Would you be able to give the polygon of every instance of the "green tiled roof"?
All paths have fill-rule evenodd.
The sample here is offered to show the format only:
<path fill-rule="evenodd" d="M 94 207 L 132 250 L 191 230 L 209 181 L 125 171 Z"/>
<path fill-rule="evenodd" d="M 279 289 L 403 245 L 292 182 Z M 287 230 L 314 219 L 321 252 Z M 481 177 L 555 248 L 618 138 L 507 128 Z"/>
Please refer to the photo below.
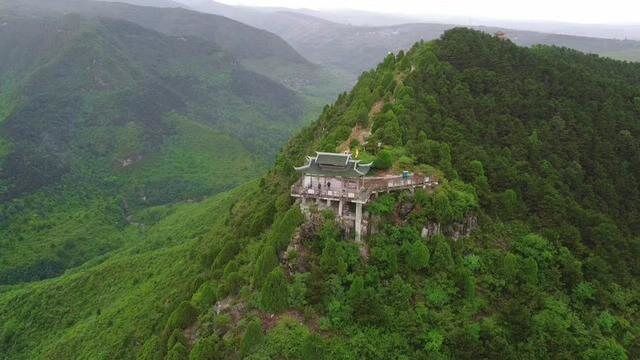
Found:
<path fill-rule="evenodd" d="M 343 166 L 346 166 L 351 157 L 351 154 L 339 153 L 331 153 L 317 152 L 316 161 L 319 165 Z"/>
<path fill-rule="evenodd" d="M 307 156 L 308 164 L 300 167 L 295 167 L 296 170 L 305 174 L 324 176 L 353 177 L 358 177 L 365 176 L 369 171 L 372 164 L 360 164 L 359 160 L 352 159 L 350 154 L 331 153 L 317 152 L 315 157 Z"/>

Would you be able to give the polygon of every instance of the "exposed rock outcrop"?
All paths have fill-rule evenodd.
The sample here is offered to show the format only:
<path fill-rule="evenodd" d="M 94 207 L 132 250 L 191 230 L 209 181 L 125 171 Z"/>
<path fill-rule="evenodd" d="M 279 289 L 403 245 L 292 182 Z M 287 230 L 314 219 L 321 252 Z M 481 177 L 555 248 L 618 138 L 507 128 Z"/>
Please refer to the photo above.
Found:
<path fill-rule="evenodd" d="M 428 222 L 423 228 L 421 234 L 423 238 L 430 238 L 439 235 L 443 235 L 456 241 L 463 238 L 470 236 L 472 232 L 478 228 L 478 217 L 474 214 L 468 214 L 462 222 L 458 222 L 444 226 L 438 222 Z"/>

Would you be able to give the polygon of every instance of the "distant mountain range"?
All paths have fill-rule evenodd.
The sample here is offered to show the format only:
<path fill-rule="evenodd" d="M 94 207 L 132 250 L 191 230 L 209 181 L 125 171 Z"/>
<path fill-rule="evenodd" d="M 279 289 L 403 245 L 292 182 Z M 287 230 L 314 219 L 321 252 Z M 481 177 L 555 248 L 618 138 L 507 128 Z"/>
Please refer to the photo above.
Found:
<path fill-rule="evenodd" d="M 89 17 L 106 17 L 125 20 L 168 35 L 177 36 L 198 36 L 214 42 L 248 68 L 307 95 L 311 97 L 321 97 L 316 103 L 323 103 L 332 99 L 336 94 L 334 83 L 343 83 L 339 89 L 346 86 L 341 80 L 308 61 L 278 36 L 225 17 L 202 13 L 178 7 L 176 2 L 161 0 L 133 0 L 121 2 L 109 2 L 85 0 L 22 0 L 17 2 L 4 0 L 0 0 L 0 10 L 6 9 L 5 13 L 28 14 L 65 14 L 74 13 Z M 147 6 L 135 6 L 127 3 L 142 4 Z"/>
<path fill-rule="evenodd" d="M 232 6 L 207 0 L 179 0 L 187 6 L 200 11 L 222 15 L 256 27 L 270 31 L 280 36 L 288 42 L 302 55 L 313 62 L 346 72 L 353 78 L 357 77 L 361 72 L 374 66 L 376 61 L 390 52 L 394 52 L 411 47 L 417 41 L 422 40 L 429 41 L 437 38 L 445 31 L 459 25 L 436 23 L 420 23 L 415 19 L 407 17 L 406 21 L 413 20 L 413 23 L 398 24 L 382 26 L 359 26 L 350 24 L 391 24 L 404 18 L 361 12 L 330 13 L 306 10 L 297 10 L 277 8 L 257 8 Z M 491 33 L 503 31 L 511 41 L 522 46 L 529 46 L 538 44 L 568 47 L 587 53 L 592 53 L 624 60 L 640 60 L 640 41 L 608 39 L 595 37 L 588 37 L 509 29 L 502 27 L 473 26 L 473 28 Z"/>

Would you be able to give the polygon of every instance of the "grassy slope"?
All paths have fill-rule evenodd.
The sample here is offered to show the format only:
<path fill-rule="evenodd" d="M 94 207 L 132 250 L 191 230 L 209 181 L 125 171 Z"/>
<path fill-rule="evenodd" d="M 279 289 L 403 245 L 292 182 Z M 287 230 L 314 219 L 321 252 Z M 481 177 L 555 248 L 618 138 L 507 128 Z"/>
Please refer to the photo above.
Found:
<path fill-rule="evenodd" d="M 27 285 L 3 288 L 0 294 L 0 316 L 2 320 L 3 354 L 13 359 L 54 358 L 132 358 L 142 344 L 159 331 L 170 312 L 182 301 L 191 297 L 200 270 L 199 255 L 204 247 L 219 247 L 219 232 L 236 197 L 232 194 L 224 194 L 201 203 L 178 205 L 154 210 L 169 214 L 151 226 L 129 226 L 124 230 L 135 242 L 125 248 L 86 264 L 57 278 Z M 234 193 L 246 191 L 247 185 Z"/>
<path fill-rule="evenodd" d="M 6 227 L 0 230 L 0 246 L 10 250 L 0 253 L 0 272 L 10 283 L 20 278 L 29 279 L 29 274 L 49 276 L 137 240 L 125 228 L 130 210 L 122 208 L 121 201 L 101 189 L 96 189 L 90 194 L 91 188 L 64 187 L 48 192 L 40 192 L 23 199 L 25 209 L 10 217 Z M 143 193 L 148 201 L 169 202 L 179 199 L 199 199 L 211 193 L 223 192 L 260 175 L 267 165 L 247 151 L 240 142 L 224 134 L 219 133 L 206 126 L 181 117 L 176 135 L 169 138 L 163 151 L 151 159 L 127 171 L 118 172 L 113 181 L 120 191 L 133 194 L 129 203 L 135 211 L 132 203 L 140 197 L 139 189 L 147 189 Z M 44 243 L 48 251 L 41 250 Z M 33 210 L 39 205 L 38 211 Z"/>

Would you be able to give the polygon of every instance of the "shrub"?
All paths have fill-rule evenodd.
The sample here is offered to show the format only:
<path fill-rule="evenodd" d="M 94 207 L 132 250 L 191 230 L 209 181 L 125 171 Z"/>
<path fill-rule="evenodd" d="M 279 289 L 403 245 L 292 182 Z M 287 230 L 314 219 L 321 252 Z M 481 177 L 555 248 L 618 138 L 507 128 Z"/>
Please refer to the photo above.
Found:
<path fill-rule="evenodd" d="M 163 351 L 161 346 L 159 337 L 156 334 L 145 341 L 141 349 L 137 355 L 137 359 L 142 360 L 162 360 L 163 356 Z"/>
<path fill-rule="evenodd" d="M 266 277 L 272 270 L 278 266 L 279 261 L 274 247 L 270 245 L 264 246 L 260 255 L 257 259 L 254 271 L 254 286 L 259 287 L 262 283 Z"/>
<path fill-rule="evenodd" d="M 577 300 L 584 303 L 595 299 L 595 293 L 596 291 L 592 284 L 588 282 L 581 282 L 576 286 L 574 290 L 574 294 Z"/>
<path fill-rule="evenodd" d="M 322 339 L 320 337 L 310 334 L 305 338 L 302 349 L 302 354 L 301 358 L 307 360 L 316 360 L 325 358 L 324 355 Z"/>
<path fill-rule="evenodd" d="M 224 280 L 224 285 L 226 290 L 226 294 L 220 294 L 221 298 L 223 296 L 228 296 L 228 295 L 237 293 L 241 286 L 243 281 L 243 279 L 240 273 L 238 272 L 234 272 L 226 276 Z"/>
<path fill-rule="evenodd" d="M 274 313 L 280 312 L 288 307 L 288 292 L 285 275 L 281 269 L 277 268 L 268 275 L 265 281 L 260 294 L 260 302 L 264 310 Z"/>
<path fill-rule="evenodd" d="M 392 154 L 389 150 L 383 149 L 378 154 L 375 160 L 373 165 L 376 169 L 385 170 L 390 168 L 393 164 L 393 158 Z"/>
<path fill-rule="evenodd" d="M 216 290 L 212 284 L 208 283 L 203 283 L 200 287 L 196 293 L 192 297 L 192 302 L 198 309 L 203 310 L 213 304 L 217 299 Z"/>
<path fill-rule="evenodd" d="M 433 255 L 432 260 L 433 265 L 439 270 L 445 270 L 449 268 L 453 265 L 453 259 L 448 241 L 444 237 L 440 236 L 434 237 L 435 247 Z"/>
<path fill-rule="evenodd" d="M 301 309 L 307 305 L 307 293 L 308 291 L 307 286 L 307 282 L 309 278 L 310 273 L 306 273 L 302 274 L 295 274 L 293 282 L 289 288 L 289 302 L 290 306 Z"/>
<path fill-rule="evenodd" d="M 263 340 L 263 333 L 261 321 L 257 319 L 253 319 L 255 320 L 250 321 L 248 325 L 241 343 L 240 348 L 240 352 L 242 356 L 246 356 L 248 354 L 260 344 Z"/>
<path fill-rule="evenodd" d="M 12 320 L 5 323 L 2 328 L 2 332 L 0 334 L 0 345 L 6 345 L 8 346 L 17 332 L 18 326 L 17 322 L 14 320 Z"/>
<path fill-rule="evenodd" d="M 613 339 L 608 339 L 606 340 L 601 340 L 598 344 L 596 348 L 590 349 L 585 352 L 583 358 L 587 360 L 598 360 L 602 359 L 613 360 L 624 360 L 628 359 L 624 348 Z"/>
<path fill-rule="evenodd" d="M 240 249 L 240 244 L 236 241 L 231 240 L 227 239 L 225 244 L 221 251 L 217 255 L 213 263 L 213 269 L 219 269 L 223 268 L 227 263 L 232 260 L 235 255 L 237 254 Z"/>
<path fill-rule="evenodd" d="M 180 344 L 184 346 L 186 346 L 187 342 L 182 330 L 183 329 L 174 329 L 171 334 L 167 342 L 167 349 L 171 349 L 175 347 L 175 345 Z"/>
<path fill-rule="evenodd" d="M 220 342 L 217 336 L 214 335 L 203 338 L 200 338 L 193 347 L 189 355 L 189 360 L 212 360 L 223 359 L 224 354 L 221 354 L 221 349 Z"/>
<path fill-rule="evenodd" d="M 197 310 L 187 301 L 183 301 L 171 314 L 168 319 L 166 323 L 164 331 L 163 332 L 165 340 L 171 332 L 175 329 L 182 329 L 193 322 L 197 315 Z"/>
<path fill-rule="evenodd" d="M 386 195 L 381 196 L 369 205 L 367 209 L 371 214 L 378 215 L 382 216 L 391 214 L 394 210 L 396 205 L 396 200 L 393 196 L 389 194 L 384 194 Z"/>
<path fill-rule="evenodd" d="M 166 360 L 182 360 L 187 359 L 188 352 L 186 347 L 182 344 L 180 343 L 176 343 L 176 345 L 167 353 Z"/>
<path fill-rule="evenodd" d="M 417 240 L 409 247 L 410 251 L 407 255 L 407 262 L 410 268 L 414 270 L 420 270 L 426 268 L 428 264 L 430 256 L 428 247 L 424 243 L 422 240 Z"/>

